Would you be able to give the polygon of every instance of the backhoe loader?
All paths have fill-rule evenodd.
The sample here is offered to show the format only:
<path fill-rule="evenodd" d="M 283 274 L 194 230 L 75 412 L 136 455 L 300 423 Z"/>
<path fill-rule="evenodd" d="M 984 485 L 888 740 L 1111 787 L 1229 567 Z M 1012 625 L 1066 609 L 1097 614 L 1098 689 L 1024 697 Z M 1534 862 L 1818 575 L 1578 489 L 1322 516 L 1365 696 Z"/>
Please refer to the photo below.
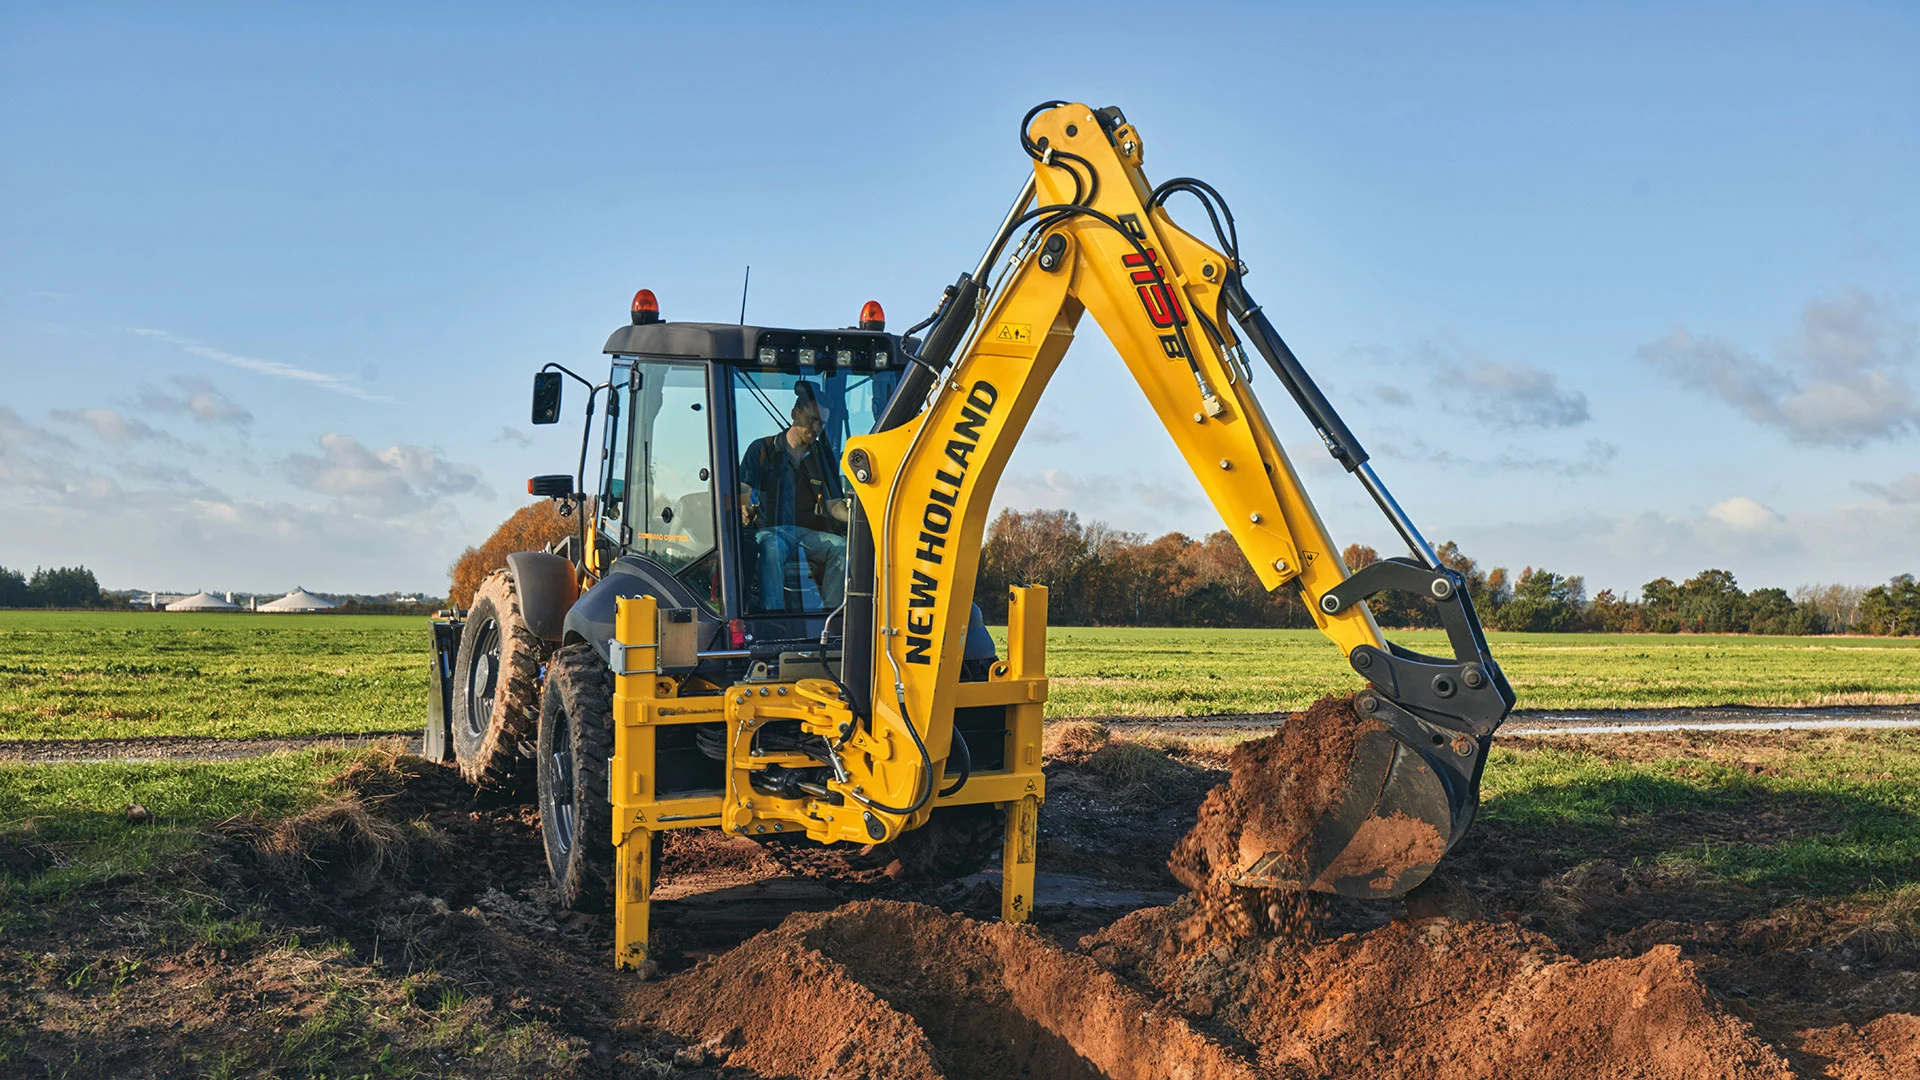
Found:
<path fill-rule="evenodd" d="M 516 763 L 531 757 L 550 872 L 566 905 L 614 910 L 616 964 L 647 964 L 649 902 L 664 831 L 697 827 L 831 844 L 910 846 L 917 831 L 990 821 L 1001 858 L 1002 917 L 1024 921 L 1032 910 L 1037 817 L 1046 795 L 1040 744 L 1046 688 L 1046 589 L 1013 587 L 1002 656 L 973 603 L 986 516 L 1004 466 L 1086 313 L 1106 335 L 1267 589 L 1293 589 L 1366 685 L 1354 698 L 1361 722 L 1345 794 L 1315 826 L 1306 851 L 1244 852 L 1239 883 L 1368 897 L 1399 896 L 1430 875 L 1439 856 L 1390 866 L 1353 841 L 1378 819 L 1430 828 L 1450 850 L 1472 822 L 1491 738 L 1515 699 L 1485 640 L 1461 576 L 1441 563 L 1247 288 L 1232 212 L 1214 188 L 1194 178 L 1147 181 L 1142 136 L 1118 109 L 1050 101 L 1027 113 L 1018 135 L 1032 170 L 973 270 L 958 275 L 927 321 L 894 335 L 871 302 L 854 328 L 806 330 L 664 320 L 648 289 L 605 345 L 611 376 L 598 384 L 552 363 L 534 377 L 533 423 L 557 422 L 565 377 L 588 388 L 578 472 L 533 478 L 528 490 L 580 515 L 580 532 L 550 551 L 513 554 L 464 615 L 435 622 L 435 686 L 426 743 L 480 783 L 509 783 Z M 1306 416 L 1335 460 L 1366 488 L 1410 552 L 1349 573 L 1254 392 L 1255 357 Z M 1421 655 L 1384 640 L 1365 602 L 1385 589 L 1418 593 L 1438 609 L 1453 655 Z M 1197 200 L 1211 226 L 1212 244 L 1175 225 L 1166 204 L 1180 194 Z M 600 461 L 589 492 L 587 456 L 596 403 L 604 400 Z"/>

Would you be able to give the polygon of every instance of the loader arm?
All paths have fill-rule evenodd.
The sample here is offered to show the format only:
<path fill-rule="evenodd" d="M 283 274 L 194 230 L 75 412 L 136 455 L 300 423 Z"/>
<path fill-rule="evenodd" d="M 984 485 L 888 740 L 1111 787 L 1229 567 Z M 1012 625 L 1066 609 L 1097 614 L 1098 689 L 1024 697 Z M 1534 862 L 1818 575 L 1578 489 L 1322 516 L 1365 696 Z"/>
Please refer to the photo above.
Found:
<path fill-rule="evenodd" d="M 1297 588 L 1316 623 L 1372 687 L 1355 699 L 1362 726 L 1348 793 L 1317 829 L 1311 853 L 1272 853 L 1243 867 L 1243 883 L 1395 896 L 1421 881 L 1470 823 L 1491 734 L 1513 705 L 1513 695 L 1487 648 L 1461 576 L 1442 566 L 1366 463 L 1367 457 L 1244 290 L 1237 252 L 1222 252 L 1176 226 L 1142 172 L 1141 137 L 1117 111 L 1055 102 L 1030 114 L 1023 135 L 1035 172 L 974 275 L 963 275 L 878 431 L 848 441 L 842 463 L 858 503 L 843 679 L 854 712 L 869 731 L 904 732 L 923 744 L 926 770 L 892 769 L 871 777 L 887 790 L 864 792 L 910 827 L 951 750 L 955 701 L 989 506 L 1005 465 L 1085 313 L 1093 314 L 1266 589 Z M 1359 476 L 1408 544 L 1411 555 L 1350 574 L 1254 393 L 1241 333 L 1264 359 L 1345 467 Z M 1422 656 L 1386 642 L 1363 601 L 1383 589 L 1415 590 L 1438 604 L 1455 656 Z M 1404 838 L 1403 818 L 1431 827 L 1437 838 L 1415 859 L 1363 850 L 1389 834 Z M 989 289 L 986 278 L 1005 256 L 1002 278 Z M 871 568 L 871 601 L 858 584 Z"/>

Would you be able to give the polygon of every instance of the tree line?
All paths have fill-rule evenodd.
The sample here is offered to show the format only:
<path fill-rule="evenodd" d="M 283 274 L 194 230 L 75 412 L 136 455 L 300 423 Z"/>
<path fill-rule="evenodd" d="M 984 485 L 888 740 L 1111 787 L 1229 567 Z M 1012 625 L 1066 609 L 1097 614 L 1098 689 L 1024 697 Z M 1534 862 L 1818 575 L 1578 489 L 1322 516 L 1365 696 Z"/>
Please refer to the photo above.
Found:
<path fill-rule="evenodd" d="M 988 622 L 1005 621 L 1007 585 L 1036 584 L 1049 587 L 1049 621 L 1061 625 L 1309 627 L 1315 623 L 1294 589 L 1264 590 L 1232 536 L 1223 530 L 1198 539 L 1175 532 L 1151 540 L 1063 510 L 1003 511 L 990 525 L 982 556 L 978 598 Z M 1466 579 L 1473 604 L 1488 628 L 1519 631 L 1686 632 L 1785 634 L 1857 633 L 1881 635 L 1920 635 L 1920 585 L 1910 573 L 1870 588 L 1836 585 L 1742 590 L 1731 572 L 1710 568 L 1677 584 L 1664 576 L 1642 586 L 1640 598 L 1627 601 L 1608 588 L 1588 598 L 1583 577 L 1527 566 L 1516 576 L 1504 567 L 1483 568 L 1451 541 L 1435 549 L 1441 561 Z M 1438 627 L 1437 607 L 1427 598 L 1387 592 L 1369 603 L 1378 621 L 1391 627 Z M 1346 565 L 1355 570 L 1380 560 L 1375 549 L 1355 544 L 1341 552 Z"/>
<path fill-rule="evenodd" d="M 0 566 L 0 608 L 90 608 L 115 606 L 113 599 L 103 595 L 93 572 L 85 567 L 37 568 L 29 575 Z"/>

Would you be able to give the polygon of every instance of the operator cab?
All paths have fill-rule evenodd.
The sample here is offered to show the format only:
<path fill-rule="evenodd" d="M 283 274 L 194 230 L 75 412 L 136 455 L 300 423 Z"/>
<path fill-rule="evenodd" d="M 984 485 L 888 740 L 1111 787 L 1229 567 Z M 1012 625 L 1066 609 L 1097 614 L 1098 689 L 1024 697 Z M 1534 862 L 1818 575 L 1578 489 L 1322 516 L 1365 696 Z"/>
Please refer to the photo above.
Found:
<path fill-rule="evenodd" d="M 585 485 L 594 495 L 587 567 L 594 576 L 632 575 L 621 595 L 654 594 L 663 605 L 692 610 L 703 672 L 735 678 L 756 661 L 778 668 L 783 654 L 837 661 L 840 622 L 830 619 L 844 598 L 850 501 L 840 462 L 848 437 L 868 433 L 905 373 L 901 339 L 886 333 L 877 303 L 862 312 L 863 329 L 807 330 L 661 321 L 650 292 L 635 300 L 633 322 L 610 335 L 603 352 L 612 359 L 597 479 L 590 467 Z"/>

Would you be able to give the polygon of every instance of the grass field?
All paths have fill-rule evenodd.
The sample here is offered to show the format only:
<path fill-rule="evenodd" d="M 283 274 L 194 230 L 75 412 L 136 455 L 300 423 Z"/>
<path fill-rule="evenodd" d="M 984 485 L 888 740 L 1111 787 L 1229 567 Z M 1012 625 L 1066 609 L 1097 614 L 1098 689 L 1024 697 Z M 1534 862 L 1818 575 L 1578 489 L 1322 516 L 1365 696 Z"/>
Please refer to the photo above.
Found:
<path fill-rule="evenodd" d="M 1774 706 L 1920 703 L 1920 639 L 1806 638 L 1711 635 L 1494 634 L 1489 640 L 1524 709 L 1627 708 L 1737 704 Z M 1049 633 L 1050 716 L 1190 715 L 1299 709 L 1326 693 L 1350 691 L 1360 684 L 1337 650 L 1315 630 L 1213 630 L 1062 627 Z M 1398 643 L 1423 652 L 1444 653 L 1446 640 L 1440 631 L 1403 631 L 1389 635 Z"/>
<path fill-rule="evenodd" d="M 160 736 L 267 737 L 413 730 L 423 724 L 429 672 L 425 621 L 416 617 L 0 612 L 0 739 L 109 738 Z M 1493 634 L 1493 647 L 1526 708 L 1549 709 L 1719 705 L 1806 705 L 1920 702 L 1920 639 Z M 1196 715 L 1297 709 L 1328 692 L 1351 690 L 1359 684 L 1334 647 L 1315 631 L 1062 628 L 1050 632 L 1051 716 Z M 1417 650 L 1440 651 L 1445 640 L 1437 630 L 1396 633 L 1394 639 Z"/>
<path fill-rule="evenodd" d="M 1786 892 L 1805 897 L 1843 896 L 1866 900 L 1899 891 L 1913 930 L 1920 930 L 1920 731 L 1688 733 L 1576 738 L 1561 736 L 1510 739 L 1495 746 L 1483 777 L 1483 822 L 1522 831 L 1538 847 L 1567 849 L 1589 859 L 1612 854 L 1621 863 L 1742 891 Z"/>
<path fill-rule="evenodd" d="M 0 739 L 111 738 L 168 735 L 254 737 L 405 730 L 422 726 L 430 672 L 426 620 L 408 616 L 297 616 L 254 614 L 0 612 Z"/>

